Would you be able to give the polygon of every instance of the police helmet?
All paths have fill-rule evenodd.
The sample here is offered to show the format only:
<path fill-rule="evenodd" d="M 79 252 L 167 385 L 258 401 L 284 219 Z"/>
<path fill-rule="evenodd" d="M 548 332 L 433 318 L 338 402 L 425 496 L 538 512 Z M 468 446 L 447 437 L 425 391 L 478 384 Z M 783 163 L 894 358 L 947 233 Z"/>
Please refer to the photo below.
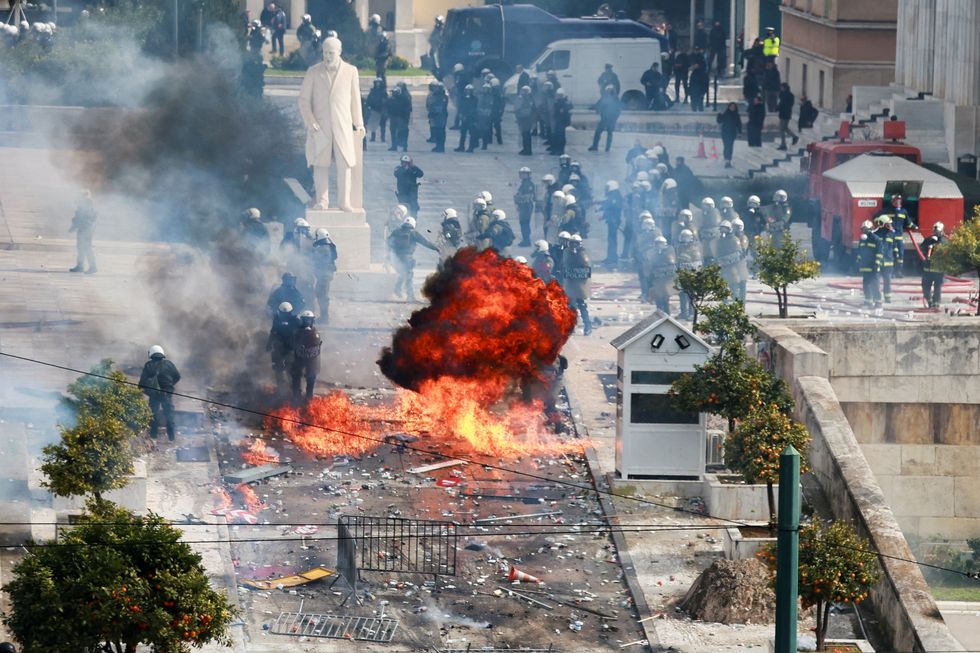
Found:
<path fill-rule="evenodd" d="M 409 216 L 404 219 L 403 224 L 403 225 L 407 226 L 413 230 L 416 226 L 416 222 L 415 218 Z"/>
<path fill-rule="evenodd" d="M 653 159 L 657 158 L 657 154 L 654 150 L 653 148 L 648 148 L 644 153 L 645 156 L 649 159 Z"/>
<path fill-rule="evenodd" d="M 527 258 L 523 256 L 516 256 L 518 257 L 514 257 L 514 261 L 526 265 L 528 262 Z"/>
<path fill-rule="evenodd" d="M 649 173 L 643 170 L 640 170 L 635 177 L 636 181 L 649 181 Z"/>
<path fill-rule="evenodd" d="M 658 157 L 664 153 L 664 149 L 661 145 L 656 145 L 651 149 L 654 155 Z"/>
<path fill-rule="evenodd" d="M 570 164 L 571 168 L 575 171 L 580 171 L 581 169 L 581 163 L 576 160 L 572 160 Z"/>
<path fill-rule="evenodd" d="M 326 33 L 326 38 L 338 38 L 338 33 L 334 30 L 328 30 Z M 317 30 L 317 34 L 319 35 L 321 30 Z M 385 36 L 388 36 L 383 32 L 381 33 Z"/>
<path fill-rule="evenodd" d="M 384 81 L 382 78 L 378 77 L 374 79 L 373 84 L 374 86 L 379 87 L 384 85 Z"/>
<path fill-rule="evenodd" d="M 661 191 L 676 189 L 678 183 L 672 178 L 667 178 L 663 183 L 661 187 Z"/>
<path fill-rule="evenodd" d="M 684 229 L 679 232 L 678 237 L 679 242 L 684 243 L 689 243 L 694 241 L 694 235 L 692 231 L 688 229 Z"/>
<path fill-rule="evenodd" d="M 399 159 L 403 163 L 411 163 L 413 158 L 409 155 L 405 154 Z"/>
<path fill-rule="evenodd" d="M 701 202 L 701 206 L 704 208 L 715 208 L 715 203 L 713 199 L 709 197 L 704 197 Z"/>
<path fill-rule="evenodd" d="M 435 23 L 439 25 L 443 25 L 445 18 L 441 15 L 439 15 L 435 17 Z"/>
<path fill-rule="evenodd" d="M 304 14 L 302 18 L 303 22 L 311 22 L 312 18 L 310 14 Z"/>
<path fill-rule="evenodd" d="M 565 202 L 566 206 L 572 205 L 576 203 L 576 199 L 573 195 L 569 194 L 565 194 Z"/>
<path fill-rule="evenodd" d="M 642 188 L 648 192 L 652 190 L 652 185 L 650 181 L 642 181 L 640 182 L 639 182 Z"/>
<path fill-rule="evenodd" d="M 488 75 L 492 74 L 492 71 L 488 68 L 483 68 L 481 71 L 481 75 L 485 76 Z"/>
<path fill-rule="evenodd" d="M 653 219 L 653 217 L 652 213 L 648 210 L 644 210 L 638 216 L 641 221 L 647 219 Z"/>
<path fill-rule="evenodd" d="M 306 219 L 302 218 L 296 218 L 294 221 L 294 229 L 309 229 L 310 225 Z"/>
<path fill-rule="evenodd" d="M 732 228 L 732 224 L 729 220 L 724 220 L 720 222 L 719 227 L 721 229 L 726 229 L 730 231 Z"/>
<path fill-rule="evenodd" d="M 581 243 L 583 239 L 582 239 L 581 235 L 577 234 L 574 234 L 570 236 L 570 241 L 574 243 Z"/>
<path fill-rule="evenodd" d="M 550 185 L 551 184 L 555 182 L 555 176 L 549 173 L 542 176 L 541 181 Z"/>
<path fill-rule="evenodd" d="M 684 219 L 688 221 L 693 220 L 693 212 L 688 209 L 683 209 L 679 211 L 678 216 L 679 219 Z"/>
<path fill-rule="evenodd" d="M 465 88 L 464 86 L 464 91 L 472 91 L 474 90 L 474 86 L 471 84 L 466 84 Z"/>
<path fill-rule="evenodd" d="M 526 166 L 522 166 L 519 170 L 519 174 L 526 174 L 530 175 L 531 174 L 531 170 L 530 168 Z"/>
<path fill-rule="evenodd" d="M 393 217 L 398 217 L 403 218 L 408 216 L 409 212 L 407 206 L 400 204 L 395 206 L 392 212 Z"/>
<path fill-rule="evenodd" d="M 308 325 L 312 324 L 315 319 L 315 314 L 310 310 L 304 310 L 298 316 L 301 321 L 304 325 Z"/>
<path fill-rule="evenodd" d="M 252 207 L 254 208 L 249 208 L 246 212 L 246 216 L 250 219 L 261 219 L 261 213 L 258 208 Z"/>
<path fill-rule="evenodd" d="M 556 96 L 561 97 L 565 97 L 566 95 L 564 88 L 560 88 L 556 90 Z"/>
<path fill-rule="evenodd" d="M 369 19 L 369 24 L 378 25 L 380 24 L 381 20 L 381 18 L 379 14 L 372 14 Z"/>
<path fill-rule="evenodd" d="M 489 204 L 493 201 L 492 195 L 489 191 L 485 190 L 480 192 L 480 194 L 485 201 Z"/>
<path fill-rule="evenodd" d="M 773 201 L 778 203 L 782 203 L 788 201 L 788 195 L 785 190 L 780 189 L 774 192 L 773 197 Z"/>
<path fill-rule="evenodd" d="M 328 239 L 330 235 L 328 230 L 325 228 L 318 228 L 315 232 L 315 240 L 318 241 Z"/>
<path fill-rule="evenodd" d="M 563 239 L 567 240 L 571 238 L 571 236 L 570 232 L 566 231 L 562 231 L 558 233 L 558 238 L 559 240 Z"/>
<path fill-rule="evenodd" d="M 652 217 L 642 220 L 641 225 L 641 230 L 646 231 L 654 231 L 656 228 L 656 224 L 653 218 Z"/>
<path fill-rule="evenodd" d="M 751 208 L 759 208 L 761 205 L 761 199 L 755 195 L 750 195 L 747 201 L 747 206 Z"/>
<path fill-rule="evenodd" d="M 734 207 L 734 203 L 732 197 L 725 196 L 720 199 L 720 206 L 723 208 L 730 209 Z"/>
<path fill-rule="evenodd" d="M 618 181 L 614 180 L 608 180 L 605 187 L 607 192 L 611 192 L 614 191 L 619 190 L 619 185 Z"/>
<path fill-rule="evenodd" d="M 668 172 L 668 168 L 666 164 L 662 163 L 658 163 L 657 165 L 656 163 L 655 169 L 662 174 L 664 174 Z"/>
<path fill-rule="evenodd" d="M 552 198 L 557 199 L 564 199 L 565 195 L 565 193 L 561 190 L 557 190 L 552 193 Z"/>
<path fill-rule="evenodd" d="M 493 89 L 500 86 L 500 81 L 497 77 L 492 77 L 490 80 L 490 85 Z M 523 92 L 523 88 L 528 88 L 529 91 L 531 89 L 528 87 L 524 87 L 521 89 Z"/>
<path fill-rule="evenodd" d="M 464 69 L 464 65 L 461 63 L 455 63 L 453 67 L 453 71 L 456 72 L 462 72 Z"/>
<path fill-rule="evenodd" d="M 568 193 L 575 190 L 575 189 L 574 185 L 570 184 L 566 184 L 561 188 L 562 192 L 567 193 Z"/>
<path fill-rule="evenodd" d="M 290 281 L 295 281 L 296 279 L 296 275 L 292 273 L 287 271 L 282 274 L 281 278 L 283 282 Z"/>
<path fill-rule="evenodd" d="M 744 229 L 744 222 L 739 218 L 734 218 L 731 222 L 733 229 L 740 230 Z"/>
<path fill-rule="evenodd" d="M 559 162 L 560 166 L 565 166 L 570 164 L 571 162 L 571 158 L 568 154 L 563 154 L 559 156 Z"/>
<path fill-rule="evenodd" d="M 486 200 L 482 197 L 476 197 L 473 201 L 474 208 L 475 207 L 483 209 L 487 208 L 487 204 Z"/>
<path fill-rule="evenodd" d="M 148 350 L 147 354 L 149 358 L 160 358 L 165 357 L 165 352 L 161 345 L 152 345 Z"/>
<path fill-rule="evenodd" d="M 654 243 L 658 245 L 667 245 L 668 241 L 665 237 L 661 235 L 662 236 L 658 236 L 654 239 Z"/>
<path fill-rule="evenodd" d="M 290 313 L 293 311 L 293 307 L 291 303 L 283 301 L 285 302 L 280 303 L 278 307 L 278 311 L 282 313 Z"/>
<path fill-rule="evenodd" d="M 498 220 L 506 220 L 507 217 L 505 212 L 501 209 L 495 209 L 491 215 L 493 219 Z"/>
<path fill-rule="evenodd" d="M 574 184 L 576 182 L 581 181 L 581 177 L 579 174 L 573 173 L 569 175 L 569 181 Z"/>
<path fill-rule="evenodd" d="M 549 252 L 549 244 L 547 241 L 542 239 L 535 242 L 535 250 L 538 252 Z"/>
<path fill-rule="evenodd" d="M 444 210 L 442 215 L 443 219 L 453 219 L 457 218 L 457 211 L 453 208 L 448 208 Z"/>
<path fill-rule="evenodd" d="M 519 89 L 519 93 L 522 95 L 530 95 L 532 90 L 530 86 L 524 85 Z M 499 86 L 499 81 L 498 84 Z"/>

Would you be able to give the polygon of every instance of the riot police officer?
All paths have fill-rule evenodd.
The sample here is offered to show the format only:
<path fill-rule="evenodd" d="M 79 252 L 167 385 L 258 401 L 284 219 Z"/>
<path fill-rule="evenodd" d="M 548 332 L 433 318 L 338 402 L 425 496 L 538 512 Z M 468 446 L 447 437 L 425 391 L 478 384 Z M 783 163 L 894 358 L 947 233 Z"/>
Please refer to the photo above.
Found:
<path fill-rule="evenodd" d="M 717 257 L 717 249 L 718 241 L 721 235 L 719 227 L 721 222 L 721 217 L 712 198 L 706 197 L 702 199 L 700 219 L 698 226 L 698 235 L 701 242 L 702 255 L 705 265 L 712 265 Z"/>
<path fill-rule="evenodd" d="M 272 291 L 267 301 L 267 311 L 270 316 L 275 316 L 279 306 L 284 302 L 289 303 L 294 311 L 301 311 L 305 305 L 305 301 L 301 293 L 296 286 L 296 276 L 290 272 L 284 272 L 281 278 L 281 284 Z"/>
<path fill-rule="evenodd" d="M 438 253 L 438 248 L 423 236 L 417 232 L 415 219 L 411 217 L 406 217 L 402 225 L 389 236 L 388 243 L 393 255 L 393 263 L 398 275 L 393 294 L 400 299 L 403 295 L 403 290 L 409 301 L 415 301 L 413 278 L 416 261 L 414 257 L 416 246 L 421 245 Z"/>
<path fill-rule="evenodd" d="M 570 306 L 577 311 L 586 337 L 592 333 L 592 327 L 588 309 L 587 302 L 590 297 L 591 283 L 591 262 L 582 244 L 582 237 L 578 234 L 571 234 L 568 249 L 564 254 L 562 263 L 563 287 L 568 298 Z"/>
<path fill-rule="evenodd" d="M 618 235 L 623 213 L 624 200 L 619 188 L 619 183 L 614 180 L 608 180 L 605 186 L 605 196 L 600 205 L 601 219 L 606 223 L 607 231 L 607 252 L 604 264 L 608 266 L 615 266 L 618 262 Z"/>
<path fill-rule="evenodd" d="M 169 441 L 175 441 L 175 431 L 173 397 L 176 384 L 180 381 L 181 376 L 176 366 L 166 358 L 163 348 L 159 345 L 152 345 L 148 351 L 148 360 L 143 367 L 138 385 L 147 396 L 152 415 L 149 430 L 150 437 L 156 439 L 161 421 L 166 421 L 166 429 Z"/>
<path fill-rule="evenodd" d="M 720 274 L 728 285 L 732 297 L 737 297 L 739 285 L 739 265 L 742 259 L 741 241 L 734 235 L 732 223 L 724 219 L 719 226 L 720 236 L 716 244 L 716 257 L 715 262 L 720 268 Z"/>
<path fill-rule="evenodd" d="M 790 227 L 792 215 L 792 211 L 788 201 L 788 195 L 785 191 L 780 189 L 774 192 L 773 197 L 773 204 L 769 206 L 767 218 L 767 230 L 771 237 L 773 246 L 778 248 L 782 246 L 785 238 L 789 236 Z"/>
<path fill-rule="evenodd" d="M 278 307 L 277 313 L 273 318 L 266 345 L 266 351 L 270 353 L 271 364 L 277 385 L 282 390 L 284 380 L 284 376 L 287 369 L 291 369 L 293 340 L 296 331 L 299 327 L 299 319 L 293 312 L 293 306 L 288 302 L 281 302 Z"/>
<path fill-rule="evenodd" d="M 492 219 L 485 233 L 480 239 L 489 241 L 491 247 L 493 247 L 501 257 L 505 257 L 509 256 L 509 247 L 515 239 L 514 233 L 507 220 L 506 213 L 500 209 L 495 209 L 492 213 Z"/>
<path fill-rule="evenodd" d="M 535 185 L 531 178 L 531 171 L 529 167 L 524 166 L 519 169 L 519 185 L 513 199 L 518 211 L 521 239 L 519 246 L 524 247 L 530 246 L 531 224 L 536 195 Z"/>
<path fill-rule="evenodd" d="M 424 174 L 422 170 L 414 164 L 411 156 L 403 155 L 400 160 L 400 164 L 393 172 L 396 179 L 396 195 L 399 202 L 407 207 L 410 215 L 418 215 L 419 209 L 418 196 L 419 180 Z"/>
<path fill-rule="evenodd" d="M 324 228 L 316 229 L 312 251 L 312 264 L 315 288 L 315 295 L 320 313 L 319 319 L 324 324 L 329 323 L 329 291 L 332 280 L 337 268 L 337 260 L 338 254 L 336 245 L 331 239 L 328 230 Z"/>
<path fill-rule="evenodd" d="M 676 277 L 676 268 L 677 262 L 674 248 L 669 245 L 667 239 L 661 234 L 654 239 L 653 255 L 650 266 L 650 277 L 648 285 L 649 289 L 648 301 L 652 301 L 658 309 L 670 315 L 670 298 L 674 291 L 674 285 Z"/>
<path fill-rule="evenodd" d="M 678 270 L 686 269 L 691 270 L 702 267 L 702 257 L 700 245 L 697 241 L 693 232 L 689 229 L 682 229 L 678 235 L 676 249 L 676 257 Z M 681 290 L 679 294 L 680 298 L 680 311 L 679 318 L 684 320 L 693 318 L 693 307 L 687 294 Z"/>
<path fill-rule="evenodd" d="M 442 220 L 440 227 L 439 247 L 440 255 L 444 258 L 448 258 L 454 255 L 457 250 L 463 246 L 463 234 L 462 227 L 455 209 L 448 208 L 443 211 Z"/>
<path fill-rule="evenodd" d="M 293 400 L 299 404 L 302 379 L 306 380 L 306 389 L 305 398 L 307 402 L 312 399 L 314 388 L 320 365 L 321 338 L 314 324 L 315 317 L 312 311 L 306 310 L 299 314 L 299 324 L 293 336 L 291 375 Z"/>
<path fill-rule="evenodd" d="M 538 240 L 535 244 L 535 249 L 531 257 L 531 266 L 536 276 L 546 284 L 552 280 L 555 263 L 550 253 L 550 248 L 549 243 L 545 240 Z"/>

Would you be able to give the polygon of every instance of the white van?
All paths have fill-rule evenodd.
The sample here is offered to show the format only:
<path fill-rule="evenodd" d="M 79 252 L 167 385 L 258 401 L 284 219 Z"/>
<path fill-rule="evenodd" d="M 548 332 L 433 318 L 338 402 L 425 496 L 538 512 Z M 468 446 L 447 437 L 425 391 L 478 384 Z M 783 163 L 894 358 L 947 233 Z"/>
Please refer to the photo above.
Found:
<path fill-rule="evenodd" d="M 604 71 L 605 64 L 611 64 L 620 81 L 620 96 L 626 109 L 646 108 L 645 93 L 639 79 L 653 62 L 658 62 L 662 73 L 665 63 L 661 55 L 659 40 L 652 38 L 585 38 L 553 41 L 528 69 L 529 74 L 543 74 L 550 70 L 554 70 L 562 87 L 575 107 L 580 109 L 593 105 L 600 97 L 597 80 Z M 506 81 L 505 92 L 507 96 L 517 95 L 517 75 Z"/>

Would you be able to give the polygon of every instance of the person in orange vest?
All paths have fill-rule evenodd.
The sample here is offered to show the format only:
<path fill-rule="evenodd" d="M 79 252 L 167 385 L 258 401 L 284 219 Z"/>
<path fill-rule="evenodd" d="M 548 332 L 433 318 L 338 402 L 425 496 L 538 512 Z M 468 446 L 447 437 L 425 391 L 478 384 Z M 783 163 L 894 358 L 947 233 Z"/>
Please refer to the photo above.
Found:
<path fill-rule="evenodd" d="M 773 61 L 779 56 L 780 38 L 775 33 L 775 29 L 772 27 L 766 27 L 766 36 L 763 40 L 763 53 L 767 60 Z"/>

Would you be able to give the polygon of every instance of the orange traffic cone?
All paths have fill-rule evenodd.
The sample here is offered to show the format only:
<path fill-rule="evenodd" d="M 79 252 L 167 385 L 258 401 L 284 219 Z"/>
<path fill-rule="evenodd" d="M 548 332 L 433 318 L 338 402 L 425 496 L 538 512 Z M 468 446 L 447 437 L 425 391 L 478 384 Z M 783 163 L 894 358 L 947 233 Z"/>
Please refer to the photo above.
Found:
<path fill-rule="evenodd" d="M 699 139 L 698 150 L 695 158 L 702 159 L 707 158 L 704 141 L 703 133 L 699 134 Z"/>
<path fill-rule="evenodd" d="M 508 580 L 512 582 L 522 582 L 541 583 L 542 581 L 536 577 L 519 570 L 515 566 L 510 566 L 508 576 Z"/>
<path fill-rule="evenodd" d="M 711 145 L 711 151 L 710 158 L 715 160 L 718 159 L 718 155 L 715 142 L 716 141 L 712 140 Z"/>

